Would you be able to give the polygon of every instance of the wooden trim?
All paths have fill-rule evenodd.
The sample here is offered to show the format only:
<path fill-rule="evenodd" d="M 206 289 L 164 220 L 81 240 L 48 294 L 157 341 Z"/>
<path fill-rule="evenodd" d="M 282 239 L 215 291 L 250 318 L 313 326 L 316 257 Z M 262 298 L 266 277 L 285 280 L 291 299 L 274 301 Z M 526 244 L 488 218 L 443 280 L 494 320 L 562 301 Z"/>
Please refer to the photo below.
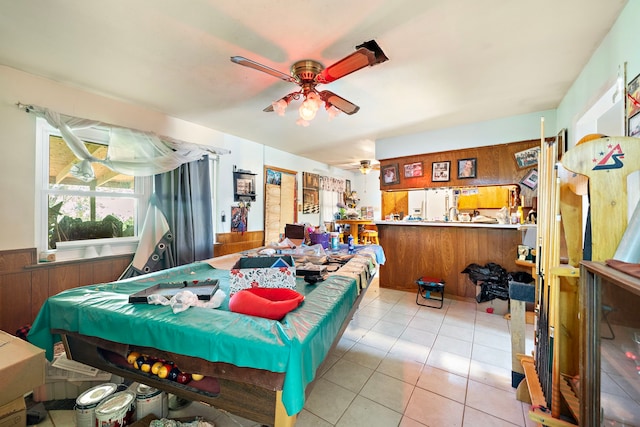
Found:
<path fill-rule="evenodd" d="M 298 171 L 291 170 L 277 167 L 266 165 L 264 167 L 264 173 L 266 177 L 266 170 L 268 169 L 285 173 L 298 176 L 297 175 L 298 173 Z"/>

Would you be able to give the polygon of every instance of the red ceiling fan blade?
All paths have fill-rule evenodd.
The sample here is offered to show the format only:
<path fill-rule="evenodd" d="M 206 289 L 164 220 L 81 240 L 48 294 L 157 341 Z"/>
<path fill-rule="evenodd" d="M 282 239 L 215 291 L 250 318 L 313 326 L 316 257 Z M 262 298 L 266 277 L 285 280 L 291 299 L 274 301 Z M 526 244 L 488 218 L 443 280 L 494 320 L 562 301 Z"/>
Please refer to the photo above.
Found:
<path fill-rule="evenodd" d="M 235 63 L 241 65 L 269 74 L 282 80 L 289 82 L 297 83 L 297 81 L 291 76 L 256 62 L 241 56 L 234 56 L 229 59 Z"/>
<path fill-rule="evenodd" d="M 315 79 L 317 83 L 327 84 L 365 67 L 375 65 L 387 61 L 388 59 L 375 40 L 371 40 L 356 47 L 357 51 L 349 55 L 324 69 Z"/>
<path fill-rule="evenodd" d="M 355 52 L 342 59 L 326 68 L 316 76 L 316 82 L 324 84 L 332 82 L 347 75 L 372 64 L 375 60 L 375 55 L 369 50 L 365 48 L 360 48 Z"/>
<path fill-rule="evenodd" d="M 360 107 L 341 97 L 332 92 L 328 91 L 320 91 L 319 94 L 322 100 L 326 103 L 330 104 L 346 114 L 350 115 L 354 114 L 359 111 Z"/>

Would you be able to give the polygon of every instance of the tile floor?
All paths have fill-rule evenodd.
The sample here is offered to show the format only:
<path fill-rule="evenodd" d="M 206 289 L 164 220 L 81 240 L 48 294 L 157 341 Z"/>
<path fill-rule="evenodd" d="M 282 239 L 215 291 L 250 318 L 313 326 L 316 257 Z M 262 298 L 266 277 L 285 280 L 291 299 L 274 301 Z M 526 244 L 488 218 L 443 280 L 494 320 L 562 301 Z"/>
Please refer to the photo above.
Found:
<path fill-rule="evenodd" d="M 375 279 L 368 290 L 357 312 L 335 350 L 331 352 L 297 421 L 296 427 L 377 427 L 461 426 L 466 427 L 528 427 L 536 425 L 526 416 L 530 406 L 517 400 L 511 384 L 511 348 L 509 321 L 498 315 L 477 311 L 475 303 L 446 299 L 442 310 L 417 306 L 414 293 L 379 288 Z M 171 417 L 201 415 L 214 422 L 217 427 L 255 427 L 256 423 L 195 403 L 179 411 L 170 413 Z M 37 426 L 46 427 L 75 426 L 73 410 L 49 411 L 49 417 Z M 527 353 L 531 352 L 532 342 L 529 338 L 527 345 Z M 533 334 L 532 326 L 527 324 L 529 337 Z"/>

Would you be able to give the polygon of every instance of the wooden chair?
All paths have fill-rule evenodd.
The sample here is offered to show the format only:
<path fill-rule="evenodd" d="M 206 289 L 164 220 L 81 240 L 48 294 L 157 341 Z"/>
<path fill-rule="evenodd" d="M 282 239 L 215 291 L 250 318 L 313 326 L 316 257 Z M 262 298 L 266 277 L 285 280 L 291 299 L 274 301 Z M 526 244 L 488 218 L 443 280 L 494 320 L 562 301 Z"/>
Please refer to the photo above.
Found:
<path fill-rule="evenodd" d="M 360 233 L 360 240 L 365 244 L 379 244 L 377 225 L 373 224 L 363 224 L 363 229 Z"/>

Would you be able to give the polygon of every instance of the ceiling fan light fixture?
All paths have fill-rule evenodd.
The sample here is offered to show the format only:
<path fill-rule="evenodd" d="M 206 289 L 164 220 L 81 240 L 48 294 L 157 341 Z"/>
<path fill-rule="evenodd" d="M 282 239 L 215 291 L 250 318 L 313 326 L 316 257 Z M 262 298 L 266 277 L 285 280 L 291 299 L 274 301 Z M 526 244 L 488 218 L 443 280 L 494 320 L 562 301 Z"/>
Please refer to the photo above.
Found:
<path fill-rule="evenodd" d="M 315 103 L 305 100 L 299 108 L 299 110 L 300 118 L 306 121 L 309 121 L 314 119 L 317 112 L 317 108 L 315 104 Z"/>
<path fill-rule="evenodd" d="M 310 92 L 306 97 L 299 109 L 300 117 L 304 120 L 309 121 L 314 119 L 319 108 L 322 102 L 319 96 L 314 92 Z"/>
<path fill-rule="evenodd" d="M 273 110 L 280 116 L 284 116 L 287 108 L 288 104 L 284 99 L 279 99 L 279 100 L 272 103 Z"/>
<path fill-rule="evenodd" d="M 361 166 L 360 165 L 359 170 L 363 175 L 367 175 L 372 169 L 371 164 L 369 160 L 363 160 L 360 162 Z"/>
<path fill-rule="evenodd" d="M 342 112 L 334 106 L 327 102 L 325 102 L 325 108 L 328 114 L 329 120 L 331 120 L 336 117 Z"/>

